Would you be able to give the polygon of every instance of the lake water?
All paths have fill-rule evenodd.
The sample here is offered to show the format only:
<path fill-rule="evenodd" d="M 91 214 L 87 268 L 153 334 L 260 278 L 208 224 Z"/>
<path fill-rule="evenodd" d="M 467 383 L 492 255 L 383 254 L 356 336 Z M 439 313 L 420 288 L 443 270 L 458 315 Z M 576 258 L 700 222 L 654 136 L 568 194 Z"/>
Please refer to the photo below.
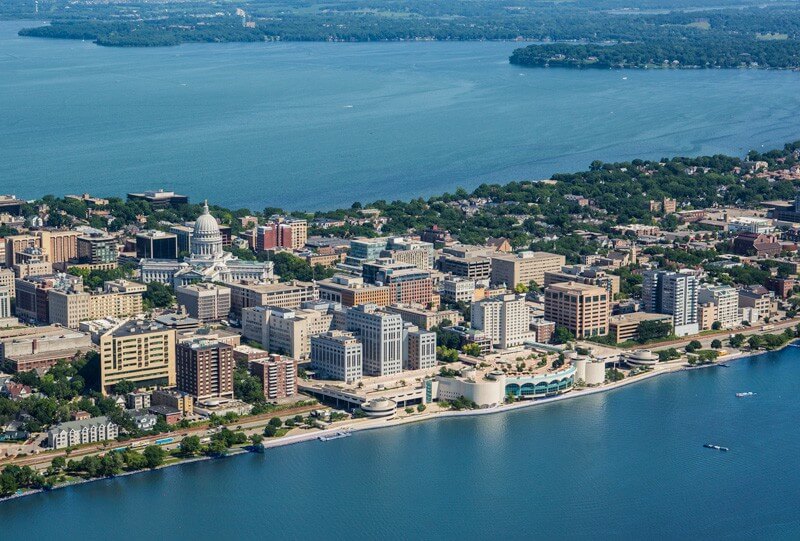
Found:
<path fill-rule="evenodd" d="M 439 539 L 443 540 L 556 538 L 613 539 L 800 539 L 800 464 L 798 418 L 800 414 L 800 349 L 793 348 L 732 363 L 729 368 L 713 368 L 662 376 L 610 392 L 512 412 L 477 417 L 448 419 L 355 434 L 349 438 L 324 443 L 315 441 L 212 462 L 198 463 L 65 489 L 0 504 L 0 524 L 6 532 L 24 532 L 39 539 L 266 539 Z M 727 453 L 702 448 L 709 442 L 731 447 Z M 751 398 L 735 398 L 740 390 L 759 393 Z"/>
<path fill-rule="evenodd" d="M 515 43 L 383 43 L 361 44 L 293 43 L 263 44 L 196 44 L 170 48 L 138 49 L 101 48 L 88 42 L 19 38 L 15 32 L 28 23 L 0 21 L 0 193 L 11 192 L 27 198 L 86 191 L 106 195 L 163 187 L 230 206 L 316 209 L 347 205 L 353 202 L 426 196 L 489 182 L 547 178 L 553 173 L 584 169 L 592 161 L 719 153 L 742 155 L 752 148 L 771 148 L 800 137 L 795 118 L 800 104 L 799 73 L 750 71 L 584 71 L 553 69 L 521 69 L 507 64 Z"/>

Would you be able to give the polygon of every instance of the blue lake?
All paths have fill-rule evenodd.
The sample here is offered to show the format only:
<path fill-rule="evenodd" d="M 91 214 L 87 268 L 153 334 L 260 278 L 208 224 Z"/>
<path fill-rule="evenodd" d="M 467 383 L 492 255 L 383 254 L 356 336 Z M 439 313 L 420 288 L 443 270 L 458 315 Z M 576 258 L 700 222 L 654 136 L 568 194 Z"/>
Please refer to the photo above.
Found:
<path fill-rule="evenodd" d="M 550 174 L 583 169 L 595 158 L 607 161 L 716 153 L 742 155 L 752 148 L 771 148 L 800 137 L 795 118 L 800 105 L 800 73 L 743 71 L 584 71 L 553 69 L 521 69 L 507 64 L 515 43 L 359 43 L 196 44 L 170 48 L 138 49 L 102 48 L 87 42 L 20 38 L 15 34 L 24 22 L 0 22 L 0 193 L 10 192 L 26 198 L 86 191 L 106 195 L 163 187 L 230 206 L 320 209 L 379 199 L 414 198 L 490 182 L 547 178 Z"/>
<path fill-rule="evenodd" d="M 561 538 L 610 539 L 799 539 L 800 435 L 796 422 L 800 413 L 800 349 L 792 348 L 732 363 L 729 368 L 715 368 L 667 375 L 602 394 L 496 415 L 441 420 L 356 434 L 350 438 L 325 443 L 316 441 L 267 451 L 265 455 L 245 455 L 83 485 L 0 504 L 0 523 L 6 532 L 28 532 L 40 539 L 143 539 L 165 537 L 180 539 L 499 539 Z M 726 453 L 702 448 L 707 441 L 732 448 Z M 759 394 L 743 400 L 734 393 L 749 390 Z"/>

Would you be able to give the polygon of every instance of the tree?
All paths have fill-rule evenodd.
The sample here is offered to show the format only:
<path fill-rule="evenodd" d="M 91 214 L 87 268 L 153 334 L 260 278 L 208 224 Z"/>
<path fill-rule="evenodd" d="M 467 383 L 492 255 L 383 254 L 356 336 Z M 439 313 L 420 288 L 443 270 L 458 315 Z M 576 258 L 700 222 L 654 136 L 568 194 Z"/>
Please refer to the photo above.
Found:
<path fill-rule="evenodd" d="M 731 347 L 739 348 L 740 347 L 744 344 L 745 340 L 745 336 L 740 333 L 733 336 L 729 339 L 729 343 Z"/>
<path fill-rule="evenodd" d="M 270 419 L 269 424 L 271 426 L 277 429 L 281 427 L 283 423 L 279 417 L 274 417 Z"/>
<path fill-rule="evenodd" d="M 528 286 L 527 286 L 523 283 L 519 283 L 514 287 L 514 291 L 519 294 L 523 294 L 528 292 Z"/>
<path fill-rule="evenodd" d="M 276 436 L 277 434 L 277 428 L 271 425 L 267 425 L 265 428 L 263 433 L 265 437 L 271 438 Z"/>
<path fill-rule="evenodd" d="M 758 349 L 763 346 L 764 342 L 761 336 L 757 335 L 752 335 L 754 336 L 749 337 L 747 341 L 748 345 L 751 349 Z"/>
<path fill-rule="evenodd" d="M 714 321 L 712 325 L 712 330 L 720 330 L 722 327 L 722 325 L 720 321 Z"/>
<path fill-rule="evenodd" d="M 424 404 L 418 404 L 417 407 L 417 411 L 421 413 L 425 411 L 426 409 L 426 405 Z"/>
<path fill-rule="evenodd" d="M 404 411 L 405 411 L 406 414 L 412 414 L 414 412 L 414 408 L 410 407 L 406 407 Z"/>
<path fill-rule="evenodd" d="M 54 457 L 51 463 L 51 469 L 56 473 L 64 469 L 66 465 L 66 459 L 62 456 Z"/>
<path fill-rule="evenodd" d="M 162 465 L 167 455 L 166 451 L 162 447 L 155 445 L 151 445 L 146 447 L 143 453 L 145 459 L 145 463 L 147 467 L 152 469 Z"/>
<path fill-rule="evenodd" d="M 114 385 L 114 392 L 117 394 L 124 395 L 128 393 L 132 392 L 136 390 L 136 384 L 128 380 L 123 379 Z"/>
<path fill-rule="evenodd" d="M 722 342 L 718 339 L 714 339 L 711 343 L 711 348 L 714 349 L 720 349 L 722 346 Z"/>
<path fill-rule="evenodd" d="M 690 353 L 696 351 L 702 348 L 702 344 L 698 341 L 696 340 L 692 340 L 685 348 L 686 353 Z"/>
<path fill-rule="evenodd" d="M 199 436 L 187 436 L 181 440 L 179 447 L 180 449 L 180 453 L 185 456 L 193 456 L 197 454 L 201 449 L 201 445 Z"/>
<path fill-rule="evenodd" d="M 553 334 L 552 341 L 556 344 L 564 344 L 571 341 L 575 339 L 574 335 L 567 328 L 562 326 L 558 326 Z"/>
<path fill-rule="evenodd" d="M 461 348 L 464 354 L 472 356 L 477 357 L 481 355 L 481 348 L 478 344 L 474 343 L 467 343 Z"/>
<path fill-rule="evenodd" d="M 643 321 L 637 326 L 638 340 L 643 343 L 652 340 L 656 340 L 668 337 L 672 332 L 672 324 L 667 321 Z"/>
<path fill-rule="evenodd" d="M 173 290 L 170 286 L 156 282 L 151 282 L 147 284 L 147 289 L 142 296 L 146 306 L 151 309 L 155 307 L 164 308 L 171 306 L 173 304 L 174 298 Z"/>

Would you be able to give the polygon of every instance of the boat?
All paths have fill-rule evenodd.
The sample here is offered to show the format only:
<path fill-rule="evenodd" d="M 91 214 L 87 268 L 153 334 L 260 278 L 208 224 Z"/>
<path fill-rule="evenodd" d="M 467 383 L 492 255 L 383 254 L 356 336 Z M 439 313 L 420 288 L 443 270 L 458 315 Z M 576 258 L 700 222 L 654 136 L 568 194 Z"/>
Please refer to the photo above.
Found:
<path fill-rule="evenodd" d="M 707 443 L 703 445 L 703 447 L 722 451 L 729 451 L 729 448 L 713 444 Z"/>
<path fill-rule="evenodd" d="M 730 365 L 724 363 L 721 363 L 717 364 L 717 366 L 724 367 L 726 368 L 730 366 Z"/>
<path fill-rule="evenodd" d="M 321 441 L 329 441 L 338 439 L 351 436 L 352 434 L 349 432 L 340 431 L 330 436 L 320 436 L 317 438 Z"/>
<path fill-rule="evenodd" d="M 752 392 L 740 392 L 735 394 L 736 397 L 747 397 L 756 395 L 756 393 Z"/>

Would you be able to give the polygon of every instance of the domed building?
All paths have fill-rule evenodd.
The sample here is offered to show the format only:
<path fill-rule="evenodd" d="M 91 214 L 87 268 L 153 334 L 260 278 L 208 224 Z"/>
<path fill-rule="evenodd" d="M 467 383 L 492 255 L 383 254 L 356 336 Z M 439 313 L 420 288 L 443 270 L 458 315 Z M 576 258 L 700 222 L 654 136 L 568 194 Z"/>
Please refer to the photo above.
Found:
<path fill-rule="evenodd" d="M 196 220 L 190 244 L 190 255 L 182 260 L 144 259 L 140 261 L 141 278 L 144 283 L 159 282 L 177 287 L 201 281 L 232 283 L 243 281 L 265 281 L 273 278 L 273 262 L 246 261 L 240 260 L 232 254 L 223 250 L 223 240 L 218 223 L 210 213 L 207 202 L 205 202 L 202 215 Z"/>

